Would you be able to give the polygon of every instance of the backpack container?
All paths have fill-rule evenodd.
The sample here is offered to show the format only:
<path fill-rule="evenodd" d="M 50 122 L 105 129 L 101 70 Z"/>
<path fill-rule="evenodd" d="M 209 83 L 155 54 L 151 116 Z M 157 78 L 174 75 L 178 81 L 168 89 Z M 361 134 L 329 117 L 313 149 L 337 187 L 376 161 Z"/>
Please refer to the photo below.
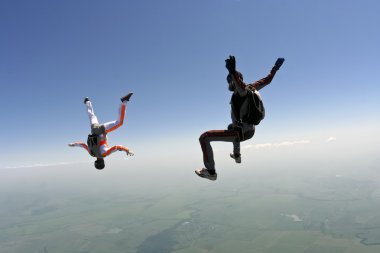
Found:
<path fill-rule="evenodd" d="M 246 116 L 241 120 L 244 122 L 250 124 L 258 125 L 265 116 L 265 109 L 261 98 L 257 91 L 253 91 L 249 90 L 247 91 L 248 107 L 248 112 Z"/>
<path fill-rule="evenodd" d="M 99 147 L 100 141 L 101 139 L 99 135 L 95 135 L 92 134 L 88 135 L 87 144 L 87 145 L 92 156 L 97 157 L 102 157 L 101 153 L 100 152 Z"/>

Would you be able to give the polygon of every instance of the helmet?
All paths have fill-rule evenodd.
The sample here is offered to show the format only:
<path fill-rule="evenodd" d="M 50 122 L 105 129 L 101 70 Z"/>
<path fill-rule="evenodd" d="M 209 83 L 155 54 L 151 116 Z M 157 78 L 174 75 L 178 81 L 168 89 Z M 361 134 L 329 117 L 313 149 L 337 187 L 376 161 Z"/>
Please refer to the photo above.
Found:
<path fill-rule="evenodd" d="M 98 158 L 94 163 L 95 168 L 99 170 L 102 170 L 105 166 L 104 159 L 100 158 Z"/>

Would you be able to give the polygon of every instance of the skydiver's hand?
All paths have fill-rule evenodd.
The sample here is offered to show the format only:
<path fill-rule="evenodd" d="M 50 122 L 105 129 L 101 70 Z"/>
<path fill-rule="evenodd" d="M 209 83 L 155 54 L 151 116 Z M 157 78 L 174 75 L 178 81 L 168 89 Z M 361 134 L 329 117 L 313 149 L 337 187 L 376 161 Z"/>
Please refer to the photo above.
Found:
<path fill-rule="evenodd" d="M 76 145 L 74 143 L 70 143 L 69 145 L 68 143 L 68 146 L 73 147 Z"/>
<path fill-rule="evenodd" d="M 275 70 L 279 70 L 283 63 L 284 63 L 285 59 L 283 58 L 278 58 L 275 63 L 274 68 Z"/>
<path fill-rule="evenodd" d="M 127 156 L 134 156 L 134 152 L 130 151 L 128 153 L 127 151 Z"/>
<path fill-rule="evenodd" d="M 236 62 L 235 57 L 230 55 L 228 59 L 225 60 L 226 64 L 226 67 L 229 72 L 229 73 L 233 73 L 236 72 Z"/>

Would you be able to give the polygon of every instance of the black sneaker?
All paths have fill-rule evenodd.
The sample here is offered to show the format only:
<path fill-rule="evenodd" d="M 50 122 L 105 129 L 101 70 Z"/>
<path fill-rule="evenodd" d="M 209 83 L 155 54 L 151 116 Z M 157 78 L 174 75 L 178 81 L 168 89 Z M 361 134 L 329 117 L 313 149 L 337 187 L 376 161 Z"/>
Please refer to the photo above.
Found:
<path fill-rule="evenodd" d="M 206 168 L 202 168 L 202 169 L 195 170 L 195 173 L 200 177 L 208 179 L 212 181 L 215 181 L 217 178 L 217 173 L 215 172 L 214 174 L 210 174 L 208 170 Z"/>
<path fill-rule="evenodd" d="M 85 97 L 84 100 L 84 104 L 85 104 L 89 101 L 90 101 L 88 97 Z"/>
<path fill-rule="evenodd" d="M 128 101 L 129 101 L 131 97 L 133 94 L 133 92 L 131 92 L 126 95 L 122 97 L 121 98 L 121 102 Z"/>
<path fill-rule="evenodd" d="M 241 163 L 241 155 L 239 154 L 230 154 L 230 157 L 234 159 L 236 163 Z"/>

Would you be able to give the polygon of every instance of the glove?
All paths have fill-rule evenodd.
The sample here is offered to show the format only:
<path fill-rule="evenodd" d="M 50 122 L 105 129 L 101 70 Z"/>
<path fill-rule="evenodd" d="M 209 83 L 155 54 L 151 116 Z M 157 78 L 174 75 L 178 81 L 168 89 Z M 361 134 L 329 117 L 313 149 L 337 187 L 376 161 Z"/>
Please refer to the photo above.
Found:
<path fill-rule="evenodd" d="M 274 67 L 272 67 L 276 70 L 279 70 L 285 60 L 284 58 L 278 58 L 275 63 Z"/>
<path fill-rule="evenodd" d="M 229 72 L 229 73 L 233 73 L 236 72 L 236 62 L 235 57 L 230 55 L 228 59 L 225 60 L 226 64 L 226 67 Z"/>

